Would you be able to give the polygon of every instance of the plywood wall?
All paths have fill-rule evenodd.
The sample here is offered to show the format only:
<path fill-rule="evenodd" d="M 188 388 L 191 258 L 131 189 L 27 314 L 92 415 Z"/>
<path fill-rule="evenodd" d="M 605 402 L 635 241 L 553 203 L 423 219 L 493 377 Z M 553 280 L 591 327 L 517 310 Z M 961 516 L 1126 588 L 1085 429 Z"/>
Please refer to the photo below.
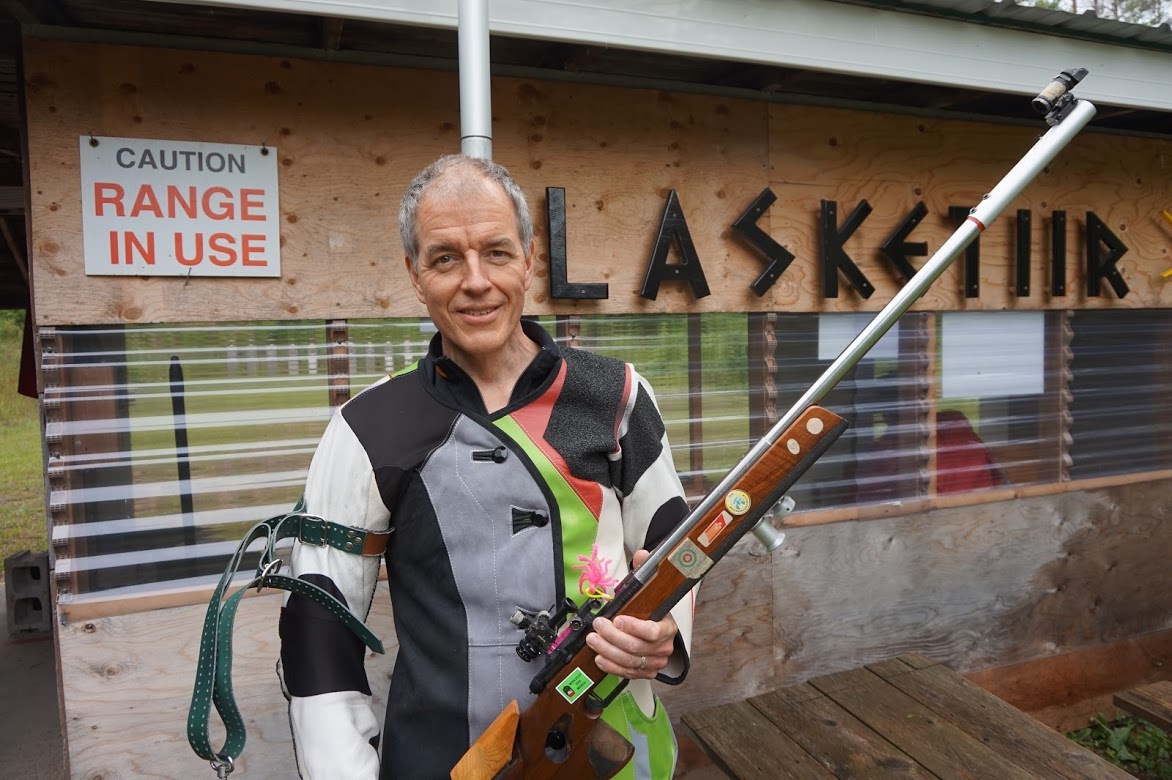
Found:
<path fill-rule="evenodd" d="M 65 723 L 71 777 L 108 780 L 196 778 L 215 774 L 189 747 L 186 740 L 186 721 L 194 680 L 200 633 L 206 608 L 189 606 L 67 624 L 59 630 Z M 281 601 L 280 595 L 243 599 L 238 615 L 234 644 L 233 680 L 236 698 L 244 717 L 247 734 L 246 747 L 233 776 L 247 778 L 297 778 L 286 706 L 275 669 L 279 653 L 277 626 Z M 384 635 L 387 655 L 368 654 L 367 670 L 381 718 L 396 649 L 388 601 L 380 598 L 369 622 L 377 633 Z M 213 710 L 212 745 L 217 748 L 223 744 L 223 732 Z"/>
<path fill-rule="evenodd" d="M 753 540 L 743 542 L 706 578 L 698 597 L 692 672 L 683 686 L 659 690 L 673 716 L 909 652 L 921 652 L 964 672 L 1110 644 L 1172 628 L 1172 576 L 1165 553 L 1172 545 L 1172 485 L 1151 483 L 930 512 L 906 517 L 790 529 L 785 545 L 770 557 Z M 185 745 L 184 726 L 204 608 L 184 607 L 69 623 L 60 632 L 66 716 L 73 778 L 194 778 L 206 770 Z M 247 598 L 237 620 L 235 687 L 250 731 L 240 777 L 290 777 L 294 774 L 285 709 L 276 678 L 278 597 Z M 395 644 L 387 594 L 379 591 L 370 625 L 391 649 L 387 657 L 369 656 L 368 665 L 377 714 L 382 714 Z"/>
<path fill-rule="evenodd" d="M 395 220 L 398 197 L 411 176 L 434 157 L 460 148 L 456 74 L 259 56 L 37 40 L 25 41 L 36 317 L 40 325 L 309 318 L 368 318 L 424 314 L 406 284 Z M 948 205 L 970 205 L 1016 161 L 1041 130 L 808 107 L 634 89 L 500 78 L 493 80 L 494 158 L 509 166 L 530 197 L 538 225 L 539 271 L 526 308 L 532 314 L 776 310 L 801 311 L 878 309 L 899 285 L 877 248 L 915 202 L 923 199 L 931 214 L 911 237 L 936 249 L 952 229 L 945 216 Z M 90 135 L 267 145 L 279 151 L 282 277 L 264 280 L 86 277 L 83 270 L 78 137 Z M 1159 273 L 1172 266 L 1172 227 L 1162 219 L 1172 147 L 1165 141 L 1083 134 L 1016 205 L 1034 209 L 1034 283 L 1030 297 L 1012 296 L 1012 220 L 1004 218 L 983 237 L 982 296 L 965 300 L 951 274 L 917 305 L 923 309 L 1172 306 L 1172 295 Z M 638 296 L 668 193 L 676 189 L 713 295 L 697 301 L 683 284 L 667 284 L 655 302 Z M 878 290 L 867 302 L 845 288 L 838 299 L 822 299 L 818 248 L 820 200 L 837 200 L 841 219 L 864 197 L 876 210 L 846 247 Z M 1082 296 L 1083 226 L 1087 210 L 1094 210 L 1131 249 L 1118 265 L 1133 291 L 1121 302 L 1108 290 L 1097 300 Z M 545 232 L 545 187 L 566 188 L 569 280 L 610 284 L 606 301 L 558 301 L 550 299 Z M 767 185 L 780 199 L 758 224 L 798 257 L 770 293 L 759 299 L 748 287 L 765 267 L 762 258 L 729 227 Z M 1048 215 L 1055 208 L 1068 211 L 1068 296 L 1048 296 Z"/>

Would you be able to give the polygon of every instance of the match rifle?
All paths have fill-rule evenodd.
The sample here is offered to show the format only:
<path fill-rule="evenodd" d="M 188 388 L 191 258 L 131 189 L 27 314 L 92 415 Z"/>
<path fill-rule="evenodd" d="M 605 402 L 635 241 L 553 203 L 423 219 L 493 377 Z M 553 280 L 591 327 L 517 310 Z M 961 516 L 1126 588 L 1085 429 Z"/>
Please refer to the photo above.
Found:
<path fill-rule="evenodd" d="M 1051 127 L 972 211 L 968 217 L 788 411 L 679 524 L 651 555 L 616 587 L 613 600 L 605 603 L 593 598 L 577 608 L 554 609 L 522 624 L 528 630 L 517 651 L 526 661 L 544 654 L 544 664 L 529 686 L 537 697 L 522 713 L 514 700 L 474 744 L 452 771 L 453 780 L 610 779 L 632 759 L 634 747 L 598 716 L 625 685 L 625 681 L 602 698 L 594 690 L 606 675 L 597 668 L 595 653 L 585 642 L 595 615 L 613 620 L 621 615 L 659 621 L 751 529 L 771 551 L 781 544 L 781 535 L 767 519 L 774 505 L 848 426 L 844 419 L 816 405 L 830 391 L 988 225 L 1044 169 L 1096 113 L 1092 103 L 1074 98 L 1071 91 L 1088 72 L 1078 67 L 1061 73 L 1031 102 Z"/>

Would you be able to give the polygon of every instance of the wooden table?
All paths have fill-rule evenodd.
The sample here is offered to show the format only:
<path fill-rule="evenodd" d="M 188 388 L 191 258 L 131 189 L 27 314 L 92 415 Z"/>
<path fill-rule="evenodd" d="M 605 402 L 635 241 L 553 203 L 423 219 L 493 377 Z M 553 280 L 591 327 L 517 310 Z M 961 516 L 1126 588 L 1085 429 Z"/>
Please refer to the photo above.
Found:
<path fill-rule="evenodd" d="M 744 701 L 692 713 L 682 718 L 705 750 L 730 777 L 746 780 L 754 778 L 986 778 L 990 780 L 1104 778 L 1135 780 L 1130 775 L 923 655 L 907 655 L 861 668 L 827 676 Z"/>

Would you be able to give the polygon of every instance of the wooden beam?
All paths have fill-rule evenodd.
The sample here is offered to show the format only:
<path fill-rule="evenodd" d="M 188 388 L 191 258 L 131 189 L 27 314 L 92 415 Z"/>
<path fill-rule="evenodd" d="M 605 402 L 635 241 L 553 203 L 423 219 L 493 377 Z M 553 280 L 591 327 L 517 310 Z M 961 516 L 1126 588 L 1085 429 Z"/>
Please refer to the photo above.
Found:
<path fill-rule="evenodd" d="M 23 24 L 49 24 L 67 26 L 73 25 L 72 17 L 58 0 L 1 0 L 0 7 L 10 16 Z"/>
<path fill-rule="evenodd" d="M 1167 732 L 1172 733 L 1172 682 L 1160 681 L 1115 695 L 1114 703 L 1122 709 L 1161 728 Z"/>
<path fill-rule="evenodd" d="M 0 185 L 0 213 L 18 214 L 22 215 L 24 212 L 26 199 L 24 187 L 20 185 Z M 0 154 L 5 153 L 0 148 Z"/>
<path fill-rule="evenodd" d="M 1111 694 L 1143 684 L 1172 678 L 1172 629 L 1082 650 L 965 674 L 967 679 L 1011 705 L 1062 731 L 1084 725 L 1086 718 L 1099 712 L 1110 716 Z"/>
<path fill-rule="evenodd" d="M 340 18 L 332 17 L 321 17 L 321 47 L 326 50 L 331 51 L 336 51 L 340 49 L 343 35 L 343 31 L 345 20 Z"/>
<path fill-rule="evenodd" d="M 0 233 L 13 257 L 15 263 L 23 278 L 26 285 L 29 285 L 29 274 L 26 260 L 22 249 L 16 241 L 9 227 L 7 218 L 0 216 Z"/>
<path fill-rule="evenodd" d="M 1160 482 L 1172 478 L 1172 468 L 1132 474 L 1120 474 L 1062 482 L 1047 483 L 942 495 L 918 500 L 912 500 L 799 512 L 785 516 L 784 525 L 791 527 L 807 526 L 909 515 L 915 513 L 1046 496 L 1097 490 L 1147 482 Z"/>
<path fill-rule="evenodd" d="M 40 17 L 36 4 L 33 0 L 3 0 L 0 4 L 0 9 L 4 14 L 22 24 L 37 24 L 43 21 Z"/>

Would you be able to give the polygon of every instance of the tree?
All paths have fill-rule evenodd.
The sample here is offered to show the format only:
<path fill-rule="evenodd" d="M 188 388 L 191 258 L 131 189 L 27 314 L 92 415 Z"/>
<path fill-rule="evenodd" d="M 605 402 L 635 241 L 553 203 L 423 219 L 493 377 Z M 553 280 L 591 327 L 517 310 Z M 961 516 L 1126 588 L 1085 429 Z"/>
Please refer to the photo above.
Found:
<path fill-rule="evenodd" d="M 1065 11 L 1078 14 L 1088 11 L 1092 11 L 1101 18 L 1152 26 L 1172 21 L 1172 0 L 1025 0 L 1025 4 L 1047 9 Z"/>

